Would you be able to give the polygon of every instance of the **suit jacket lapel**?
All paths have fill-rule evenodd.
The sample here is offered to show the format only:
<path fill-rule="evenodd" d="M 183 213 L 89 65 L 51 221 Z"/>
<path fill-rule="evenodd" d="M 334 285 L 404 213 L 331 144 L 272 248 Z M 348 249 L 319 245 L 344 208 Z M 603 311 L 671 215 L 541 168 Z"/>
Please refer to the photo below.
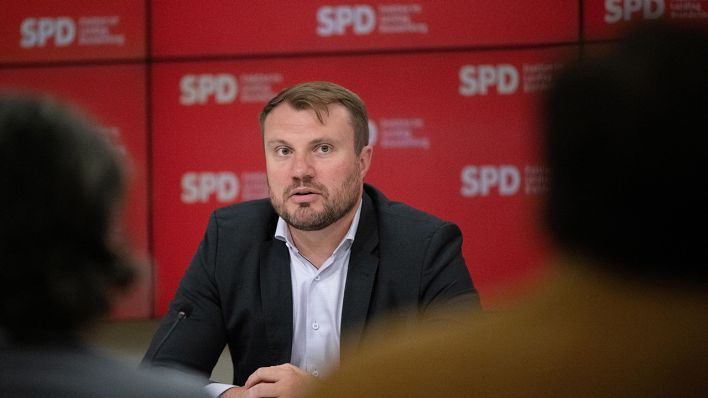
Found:
<path fill-rule="evenodd" d="M 260 271 L 260 282 L 262 306 L 268 344 L 268 357 L 274 365 L 291 362 L 291 356 L 293 332 L 292 286 L 290 270 L 290 262 L 288 250 L 284 243 L 275 239 L 265 243 L 261 252 Z"/>
<path fill-rule="evenodd" d="M 378 226 L 378 220 L 370 197 L 365 193 L 363 197 L 363 201 L 359 224 L 351 252 L 343 301 L 341 328 L 341 342 L 354 345 L 358 344 L 361 339 L 368 313 L 369 305 L 379 261 L 378 256 L 375 251 L 379 243 Z"/>

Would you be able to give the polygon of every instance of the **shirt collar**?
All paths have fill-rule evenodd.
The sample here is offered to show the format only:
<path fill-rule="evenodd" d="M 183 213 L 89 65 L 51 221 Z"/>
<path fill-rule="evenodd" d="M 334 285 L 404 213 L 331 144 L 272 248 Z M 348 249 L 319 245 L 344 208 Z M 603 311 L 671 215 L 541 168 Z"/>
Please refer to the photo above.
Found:
<path fill-rule="evenodd" d="M 350 248 L 355 238 L 359 223 L 363 200 L 360 199 L 357 210 L 351 223 L 350 227 L 344 237 L 335 250 L 335 253 L 343 247 L 346 249 Z M 287 223 L 285 221 L 282 217 L 278 217 L 278 220 L 274 236 L 278 240 L 285 242 L 287 246 L 299 252 L 293 243 Z"/>

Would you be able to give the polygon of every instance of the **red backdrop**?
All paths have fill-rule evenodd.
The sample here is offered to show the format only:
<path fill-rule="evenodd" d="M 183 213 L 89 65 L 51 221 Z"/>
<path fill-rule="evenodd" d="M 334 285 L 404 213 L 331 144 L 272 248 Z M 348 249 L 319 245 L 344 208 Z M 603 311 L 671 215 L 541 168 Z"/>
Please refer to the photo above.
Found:
<path fill-rule="evenodd" d="M 493 308 L 506 297 L 519 296 L 541 269 L 544 246 L 534 210 L 547 179 L 538 154 L 538 101 L 552 74 L 589 43 L 604 43 L 616 38 L 622 29 L 636 21 L 660 18 L 708 21 L 708 2 L 699 0 L 633 0 L 445 1 L 360 2 L 311 0 L 295 2 L 210 1 L 208 8 L 200 1 L 135 0 L 119 2 L 78 0 L 18 2 L 4 7 L 0 19 L 0 88 L 46 91 L 74 102 L 94 115 L 130 160 L 133 179 L 125 222 L 137 250 L 149 259 L 141 283 L 118 307 L 115 318 L 138 318 L 162 315 L 203 233 L 209 214 L 215 207 L 267 196 L 264 165 L 257 116 L 264 103 L 280 89 L 303 80 L 332 80 L 354 90 L 366 101 L 370 115 L 374 158 L 368 181 L 382 189 L 391 199 L 403 201 L 459 224 L 464 234 L 463 253 L 486 308 Z"/>

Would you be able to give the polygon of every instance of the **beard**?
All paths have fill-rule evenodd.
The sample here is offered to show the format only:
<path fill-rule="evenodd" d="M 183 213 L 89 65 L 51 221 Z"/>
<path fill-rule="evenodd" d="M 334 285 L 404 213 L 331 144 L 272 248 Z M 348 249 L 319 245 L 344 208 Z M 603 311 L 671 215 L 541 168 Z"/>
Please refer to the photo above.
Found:
<path fill-rule="evenodd" d="M 340 219 L 356 206 L 360 198 L 361 181 L 357 170 L 348 176 L 339 188 L 331 193 L 327 188 L 308 177 L 295 180 L 291 186 L 286 189 L 280 198 L 269 188 L 272 205 L 276 212 L 287 224 L 296 229 L 306 231 L 314 231 L 323 229 Z M 319 211 L 313 209 L 310 203 L 302 203 L 292 212 L 287 209 L 286 204 L 292 190 L 301 187 L 313 188 L 319 192 L 323 200 L 323 209 Z"/>

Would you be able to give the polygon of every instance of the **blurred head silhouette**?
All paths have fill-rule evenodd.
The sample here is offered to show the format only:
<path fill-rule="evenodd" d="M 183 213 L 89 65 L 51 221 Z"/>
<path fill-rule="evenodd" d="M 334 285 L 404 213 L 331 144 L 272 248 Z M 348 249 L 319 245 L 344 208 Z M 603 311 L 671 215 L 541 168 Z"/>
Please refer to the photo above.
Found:
<path fill-rule="evenodd" d="M 555 242 L 562 250 L 595 258 L 597 264 L 625 277 L 671 283 L 705 283 L 708 275 L 708 213 L 705 209 L 708 198 L 708 180 L 706 176 L 708 152 L 708 34 L 705 28 L 660 23 L 644 26 L 633 31 L 613 48 L 588 57 L 559 75 L 548 95 L 547 109 L 546 150 L 551 182 L 546 205 L 546 223 Z"/>
<path fill-rule="evenodd" d="M 89 121 L 76 111 L 53 99 L 5 94 L 0 96 L 0 185 L 4 191 L 0 198 L 0 328 L 11 340 L 34 342 L 72 336 L 110 309 L 111 295 L 127 286 L 133 281 L 133 272 L 121 252 L 116 233 L 115 223 L 122 199 L 124 179 L 121 160 L 114 149 Z"/>

